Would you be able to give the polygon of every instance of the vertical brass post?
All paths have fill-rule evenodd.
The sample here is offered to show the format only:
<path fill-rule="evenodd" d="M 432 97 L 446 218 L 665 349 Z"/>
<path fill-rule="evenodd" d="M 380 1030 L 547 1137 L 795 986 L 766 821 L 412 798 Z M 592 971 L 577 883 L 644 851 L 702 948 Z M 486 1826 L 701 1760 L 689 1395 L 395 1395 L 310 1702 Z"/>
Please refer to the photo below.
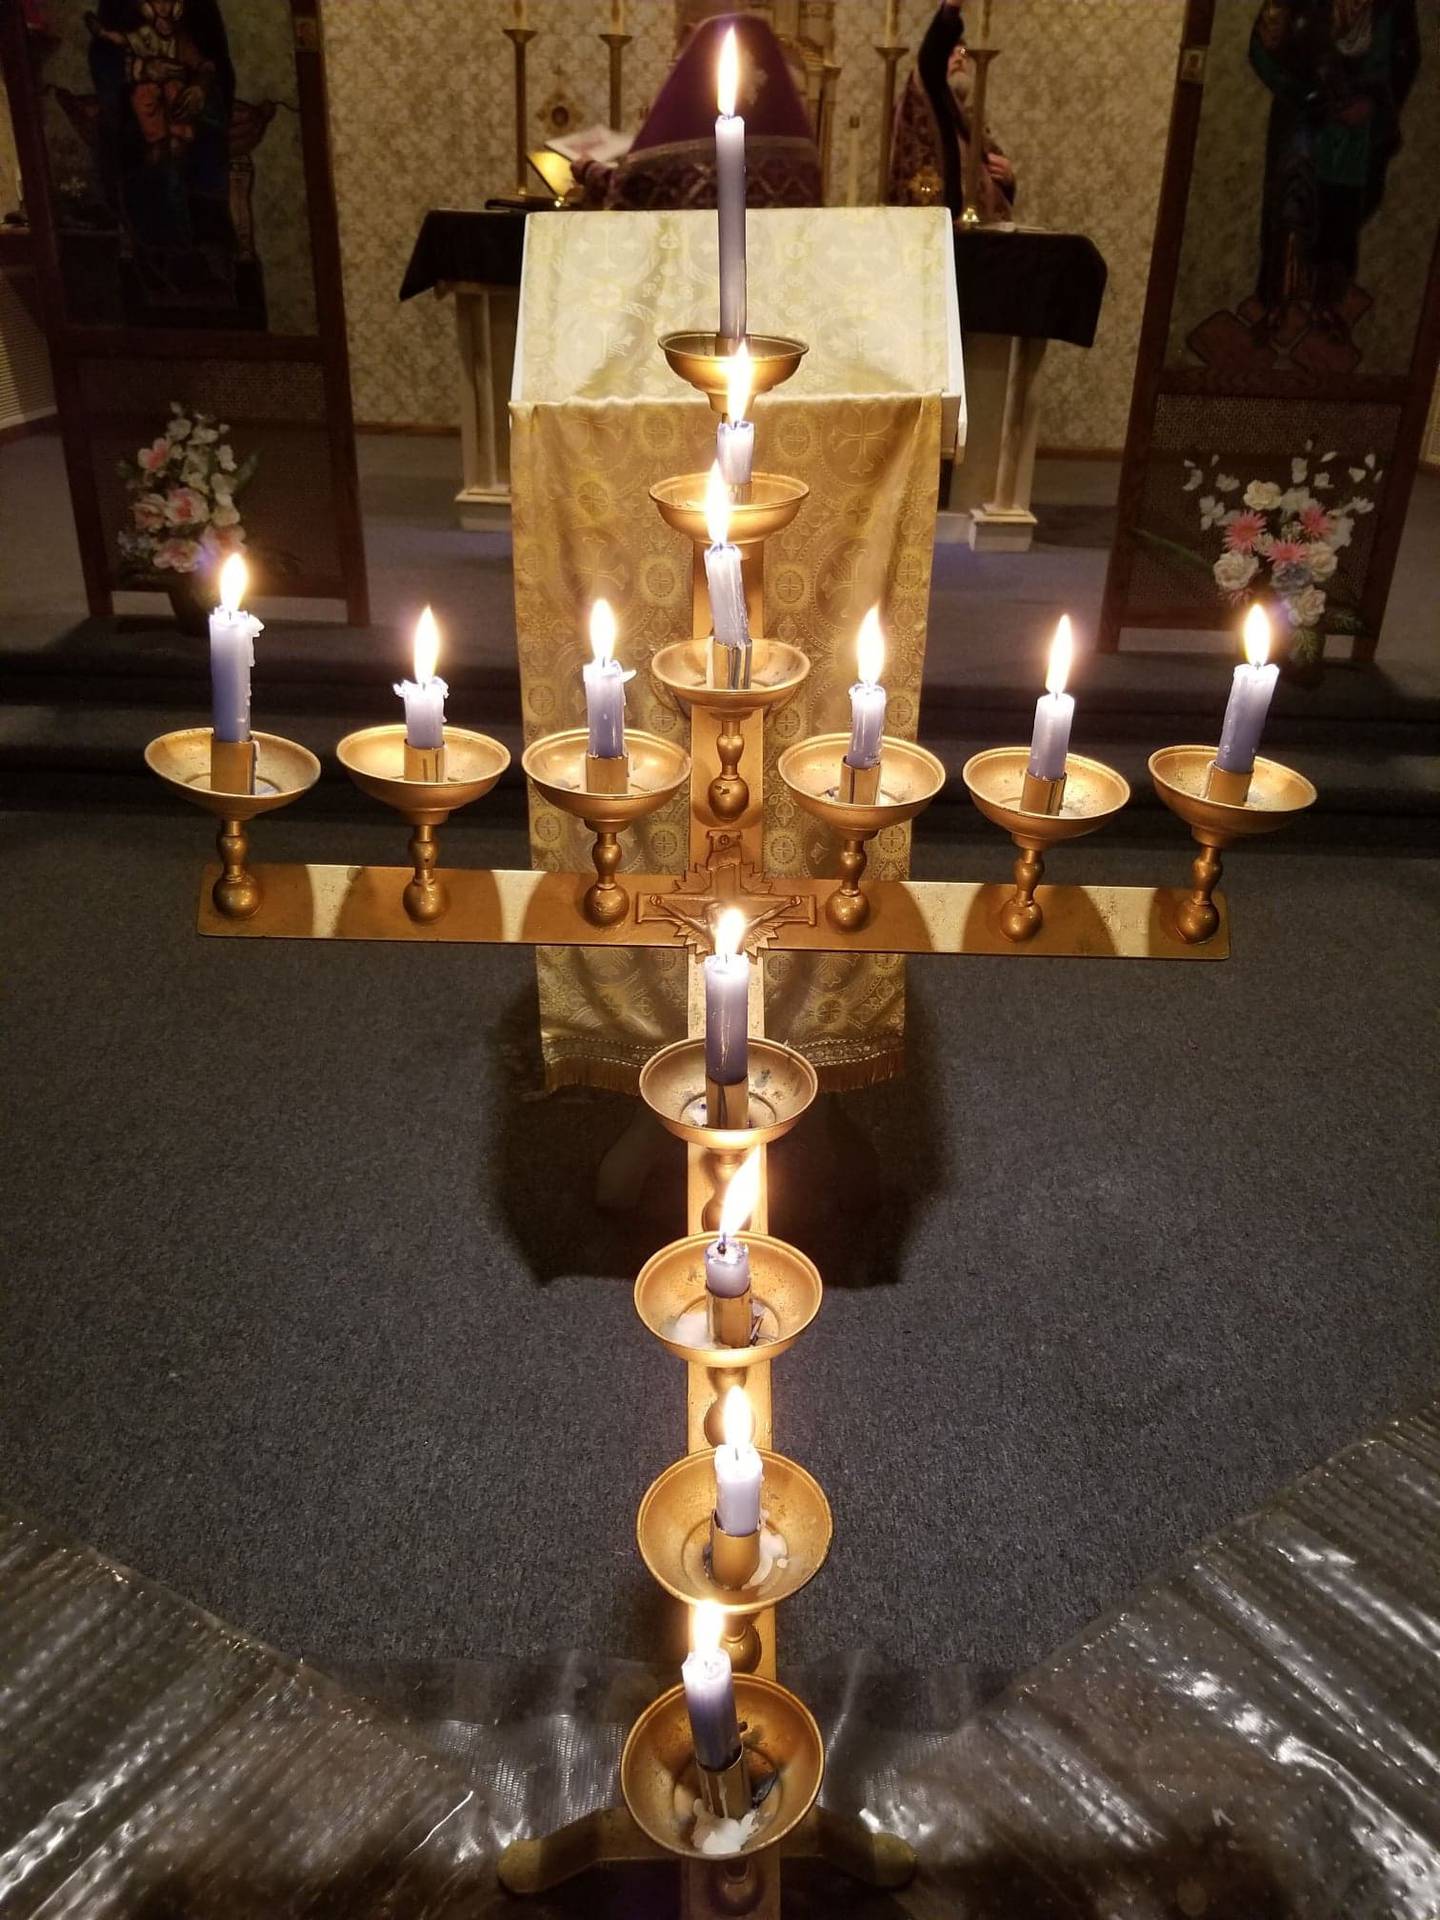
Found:
<path fill-rule="evenodd" d="M 1043 910 L 1033 896 L 1043 877 L 1044 865 L 1042 853 L 1038 848 L 1017 839 L 1015 843 L 1020 850 L 1013 872 L 1015 891 L 1000 912 L 1000 926 L 1006 937 L 1018 943 L 1032 938 L 1043 924 Z"/>
<path fill-rule="evenodd" d="M 261 886 L 247 865 L 249 843 L 243 820 L 223 818 L 217 833 L 216 843 L 223 870 L 212 887 L 212 899 L 218 912 L 229 919 L 244 919 L 254 915 L 261 903 Z"/>
<path fill-rule="evenodd" d="M 439 853 L 437 828 L 432 822 L 417 822 L 413 825 L 407 848 L 414 872 L 403 891 L 403 905 L 408 916 L 418 924 L 430 924 L 443 917 L 449 906 L 448 892 L 436 874 Z"/>

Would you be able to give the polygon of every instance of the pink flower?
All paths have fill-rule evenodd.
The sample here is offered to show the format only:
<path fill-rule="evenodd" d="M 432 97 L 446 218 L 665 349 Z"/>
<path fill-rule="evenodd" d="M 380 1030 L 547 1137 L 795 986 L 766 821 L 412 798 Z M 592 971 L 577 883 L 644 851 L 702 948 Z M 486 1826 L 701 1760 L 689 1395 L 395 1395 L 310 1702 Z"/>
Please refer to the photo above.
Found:
<path fill-rule="evenodd" d="M 131 510 L 133 523 L 138 530 L 148 532 L 159 531 L 166 523 L 165 500 L 159 495 L 151 493 L 140 496 L 132 501 Z"/>
<path fill-rule="evenodd" d="M 1303 563 L 1307 557 L 1307 548 L 1305 544 L 1297 541 L 1282 540 L 1273 542 L 1269 550 L 1268 556 L 1272 569 Z"/>
<path fill-rule="evenodd" d="M 170 457 L 171 449 L 170 442 L 163 436 L 156 439 L 149 447 L 140 449 L 137 454 L 137 461 L 141 468 L 147 472 L 153 473 L 162 469 Z"/>
<path fill-rule="evenodd" d="M 154 553 L 154 566 L 160 570 L 173 570 L 177 572 L 189 572 L 194 570 L 197 563 L 199 549 L 196 541 L 180 538 L 171 538 L 160 544 Z"/>
<path fill-rule="evenodd" d="M 1253 551 L 1258 538 L 1265 530 L 1265 517 L 1257 512 L 1235 513 L 1228 523 L 1223 542 L 1228 552 L 1249 553 Z"/>
<path fill-rule="evenodd" d="M 165 500 L 165 516 L 168 523 L 173 526 L 191 525 L 205 520 L 208 516 L 207 504 L 199 493 L 193 488 L 182 486 L 170 491 Z"/>
<path fill-rule="evenodd" d="M 1301 527 L 1310 541 L 1323 541 L 1333 528 L 1333 521 L 1325 509 L 1317 504 L 1302 509 L 1299 516 Z"/>

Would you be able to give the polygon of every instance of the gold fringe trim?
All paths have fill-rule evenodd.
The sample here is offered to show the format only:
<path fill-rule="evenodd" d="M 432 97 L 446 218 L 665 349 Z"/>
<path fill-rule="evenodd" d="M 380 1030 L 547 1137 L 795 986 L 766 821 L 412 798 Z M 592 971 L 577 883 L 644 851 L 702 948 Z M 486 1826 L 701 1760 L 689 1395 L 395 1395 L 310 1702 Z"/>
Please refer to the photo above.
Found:
<path fill-rule="evenodd" d="M 904 1044 L 868 1055 L 862 1059 L 816 1065 L 821 1092 L 847 1092 L 874 1085 L 903 1075 L 906 1063 Z"/>

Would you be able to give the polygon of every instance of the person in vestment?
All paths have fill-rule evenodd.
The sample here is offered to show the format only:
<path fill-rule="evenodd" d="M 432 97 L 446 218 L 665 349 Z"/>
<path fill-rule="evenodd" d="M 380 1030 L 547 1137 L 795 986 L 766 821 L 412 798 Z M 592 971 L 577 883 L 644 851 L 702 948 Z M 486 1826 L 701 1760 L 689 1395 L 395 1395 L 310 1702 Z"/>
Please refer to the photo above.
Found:
<path fill-rule="evenodd" d="M 1249 63 L 1272 97 L 1266 143 L 1257 298 L 1264 310 L 1252 329 L 1258 345 L 1305 318 L 1339 341 L 1349 340 L 1342 306 L 1357 274 L 1361 230 L 1383 202 L 1388 166 L 1401 145 L 1400 114 L 1420 66 L 1420 46 L 1415 0 L 1264 0 L 1251 32 Z"/>
<path fill-rule="evenodd" d="M 921 44 L 916 63 L 897 106 L 892 144 L 888 198 L 894 203 L 928 203 L 942 198 L 956 220 L 964 212 L 964 167 L 972 138 L 973 69 L 966 55 L 960 0 L 942 0 Z M 1010 218 L 1016 191 L 1015 169 L 988 126 L 982 131 L 985 166 L 980 170 L 981 218 L 986 224 Z"/>

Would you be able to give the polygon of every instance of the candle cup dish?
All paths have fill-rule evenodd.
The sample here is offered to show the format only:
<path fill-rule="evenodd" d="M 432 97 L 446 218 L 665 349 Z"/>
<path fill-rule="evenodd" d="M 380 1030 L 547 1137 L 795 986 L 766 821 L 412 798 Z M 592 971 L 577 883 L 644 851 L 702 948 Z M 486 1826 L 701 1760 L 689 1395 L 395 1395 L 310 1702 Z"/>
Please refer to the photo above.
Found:
<path fill-rule="evenodd" d="M 741 1160 L 755 1147 L 769 1145 L 789 1132 L 812 1104 L 818 1091 L 818 1075 L 805 1056 L 776 1042 L 752 1037 L 748 1042 L 749 1125 L 738 1129 L 714 1128 L 707 1121 L 705 1040 L 699 1037 L 669 1044 L 650 1057 L 640 1072 L 639 1095 L 667 1130 L 688 1145 L 703 1148 L 709 1157 L 712 1196 L 703 1213 L 702 1226 L 717 1228 L 720 1201 Z"/>
<path fill-rule="evenodd" d="M 841 768 L 851 739 L 849 731 L 818 735 L 785 750 L 778 762 L 778 774 L 801 808 L 833 829 L 842 838 L 840 886 L 826 899 L 825 912 L 832 926 L 844 933 L 864 928 L 871 916 L 871 902 L 862 890 L 868 842 L 883 830 L 910 821 L 928 805 L 946 782 L 946 770 L 938 758 L 916 743 L 886 735 L 882 737 L 879 799 L 867 804 L 847 802 L 840 797 Z"/>
<path fill-rule="evenodd" d="M 721 768 L 707 789 L 708 803 L 717 819 L 727 823 L 741 819 L 750 806 L 750 787 L 738 770 L 744 747 L 742 723 L 756 712 L 768 712 L 790 699 L 810 673 L 811 661 L 799 648 L 765 637 L 753 638 L 750 686 L 736 689 L 708 684 L 709 639 L 695 638 L 662 647 L 649 663 L 652 675 L 683 714 L 695 707 L 715 715 L 719 723 L 716 746 Z"/>
<path fill-rule="evenodd" d="M 212 728 L 194 727 L 172 731 L 151 741 L 144 752 L 147 766 L 178 793 L 221 821 L 216 840 L 222 869 L 211 891 L 216 910 L 227 919 L 246 920 L 258 910 L 262 898 L 260 882 L 247 863 L 249 845 L 245 825 L 252 819 L 290 804 L 317 782 L 321 769 L 317 756 L 299 744 L 266 732 L 252 732 L 255 755 L 253 791 L 233 793 L 211 787 Z"/>
<path fill-rule="evenodd" d="M 723 415 L 726 410 L 731 356 L 735 345 L 714 332 L 681 330 L 660 337 L 659 344 L 672 370 L 690 385 L 707 396 L 715 413 Z M 750 354 L 750 384 L 752 396 L 763 393 L 791 378 L 808 350 L 807 344 L 787 337 L 748 333 L 744 338 Z"/>
<path fill-rule="evenodd" d="M 630 769 L 628 790 L 618 793 L 594 792 L 584 785 L 589 731 L 583 727 L 550 734 L 532 743 L 522 757 L 523 769 L 542 797 L 571 816 L 579 818 L 595 836 L 592 858 L 597 878 L 582 896 L 582 911 L 593 926 L 616 927 L 630 915 L 631 897 L 616 877 L 622 855 L 618 833 L 666 805 L 690 778 L 690 756 L 684 750 L 654 734 L 627 728 L 624 741 Z"/>
<path fill-rule="evenodd" d="M 682 1801 L 702 1798 L 683 1686 L 670 1690 L 646 1708 L 629 1733 L 621 1756 L 620 1781 L 625 1804 L 642 1831 L 663 1848 L 685 1859 L 707 1862 L 731 1891 L 729 1901 L 716 1902 L 720 1911 L 743 1912 L 744 1875 L 735 1864 L 768 1850 L 794 1831 L 814 1804 L 824 1773 L 824 1744 L 815 1719 L 799 1699 L 775 1681 L 738 1673 L 733 1684 L 753 1802 L 758 1800 L 762 1817 L 736 1854 L 721 1858 L 705 1854 L 692 1844 L 693 1814 L 680 1811 Z"/>
<path fill-rule="evenodd" d="M 651 1257 L 640 1271 L 634 1287 L 634 1307 L 644 1326 L 670 1353 L 694 1366 L 706 1368 L 715 1396 L 705 1419 L 705 1435 L 713 1447 L 722 1441 L 721 1404 L 728 1388 L 743 1385 L 747 1369 L 782 1356 L 811 1324 L 821 1305 L 823 1286 L 818 1269 L 799 1249 L 769 1235 L 746 1232 L 742 1236 L 751 1264 L 751 1300 L 757 1323 L 755 1338 L 745 1347 L 716 1346 L 710 1342 L 707 1318 L 702 1341 L 692 1344 L 678 1335 L 676 1326 L 683 1316 L 708 1313 L 704 1255 L 714 1236 L 703 1232 L 671 1242 Z"/>
<path fill-rule="evenodd" d="M 1212 897 L 1223 872 L 1221 853 L 1241 840 L 1277 831 L 1318 798 L 1316 788 L 1305 776 L 1274 761 L 1257 756 L 1245 801 L 1238 805 L 1213 797 L 1207 790 L 1216 747 L 1183 744 L 1157 751 L 1148 761 L 1155 792 L 1168 809 L 1184 820 L 1201 851 L 1191 864 L 1191 894 L 1176 907 L 1175 928 L 1186 943 L 1201 944 L 1212 937 L 1220 925 L 1220 911 Z"/>
<path fill-rule="evenodd" d="M 1128 783 L 1118 772 L 1093 759 L 1073 754 L 1067 755 L 1059 810 L 1053 813 L 1024 806 L 1023 797 L 1026 788 L 1029 747 L 989 749 L 973 756 L 962 769 L 962 778 L 979 811 L 1009 834 L 1020 853 L 1014 867 L 1015 891 L 1000 910 L 1000 927 L 1006 938 L 1018 943 L 1031 939 L 1042 927 L 1045 914 L 1034 893 L 1044 875 L 1044 853 L 1054 846 L 1093 832 L 1122 809 L 1131 796 Z"/>
<path fill-rule="evenodd" d="M 453 812 L 489 794 L 511 761 L 505 746 L 488 736 L 446 724 L 443 729 L 443 778 L 435 781 L 407 778 L 406 728 L 402 722 L 360 729 L 342 738 L 336 749 L 337 757 L 358 788 L 399 813 L 412 829 L 408 847 L 414 874 L 404 887 L 403 902 L 408 917 L 419 924 L 430 924 L 442 917 L 449 907 L 449 894 L 436 872 L 439 852 L 437 830 Z"/>
<path fill-rule="evenodd" d="M 833 1532 L 832 1512 L 821 1487 L 807 1471 L 783 1455 L 761 1449 L 763 1475 L 761 1499 L 763 1529 L 783 1537 L 786 1548 L 785 1566 L 774 1565 L 757 1586 L 735 1590 L 720 1584 L 712 1575 L 708 1555 L 716 1493 L 715 1463 L 709 1451 L 687 1455 L 658 1476 L 641 1500 L 635 1527 L 641 1554 L 653 1578 L 675 1598 L 693 1606 L 710 1599 L 726 1609 L 727 1636 L 723 1642 L 740 1671 L 752 1667 L 759 1651 L 749 1617 L 774 1607 L 803 1588 L 825 1562 Z"/>
<path fill-rule="evenodd" d="M 743 499 L 730 498 L 726 542 L 738 549 L 749 625 L 758 633 L 764 627 L 764 550 L 766 540 L 789 526 L 808 497 L 809 487 L 793 477 L 766 472 L 754 474 Z M 697 636 L 708 632 L 712 623 L 705 556 L 710 544 L 705 504 L 708 474 L 702 472 L 672 476 L 652 486 L 649 493 L 666 523 L 692 541 L 692 628 Z"/>

